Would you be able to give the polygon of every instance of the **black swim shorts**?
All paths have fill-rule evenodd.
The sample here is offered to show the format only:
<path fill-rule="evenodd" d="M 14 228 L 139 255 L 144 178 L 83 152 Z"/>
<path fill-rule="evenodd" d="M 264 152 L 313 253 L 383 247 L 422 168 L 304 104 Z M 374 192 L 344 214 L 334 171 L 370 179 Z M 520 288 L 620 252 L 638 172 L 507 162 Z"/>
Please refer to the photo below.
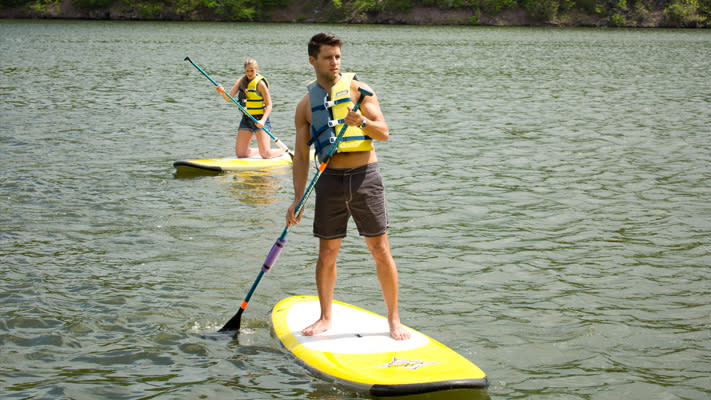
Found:
<path fill-rule="evenodd" d="M 351 169 L 342 169 L 326 168 L 316 185 L 316 200 L 313 231 L 314 236 L 324 239 L 334 239 L 346 237 L 348 220 L 352 215 L 361 236 L 372 237 L 379 236 L 387 232 L 388 224 L 384 186 L 377 162 Z"/>

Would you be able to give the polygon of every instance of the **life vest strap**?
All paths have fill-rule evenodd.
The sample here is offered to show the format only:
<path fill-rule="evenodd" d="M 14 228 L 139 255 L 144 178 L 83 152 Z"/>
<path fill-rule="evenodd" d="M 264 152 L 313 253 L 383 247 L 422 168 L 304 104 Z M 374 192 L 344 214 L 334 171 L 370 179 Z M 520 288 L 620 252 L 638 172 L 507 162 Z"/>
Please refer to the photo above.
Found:
<path fill-rule="evenodd" d="M 320 141 L 316 141 L 313 137 L 309 142 L 309 147 L 311 144 L 315 144 L 316 150 L 317 152 L 324 148 L 328 147 L 335 142 L 336 137 L 329 137 L 324 140 Z M 359 140 L 371 140 L 373 139 L 366 135 L 356 136 L 342 137 L 341 142 L 345 142 Z"/>
<path fill-rule="evenodd" d="M 344 98 L 337 100 L 333 101 L 329 101 L 327 95 L 324 99 L 324 103 L 312 107 L 312 112 L 321 110 L 331 108 L 336 105 L 343 103 L 350 102 L 350 98 Z"/>
<path fill-rule="evenodd" d="M 327 124 L 329 128 L 330 127 L 334 127 L 340 124 L 341 124 L 345 123 L 345 119 L 340 119 L 336 120 L 329 120 Z"/>
<path fill-rule="evenodd" d="M 341 141 L 343 142 L 357 140 L 373 140 L 372 138 L 366 135 L 361 135 L 363 136 L 354 136 L 342 137 Z"/>

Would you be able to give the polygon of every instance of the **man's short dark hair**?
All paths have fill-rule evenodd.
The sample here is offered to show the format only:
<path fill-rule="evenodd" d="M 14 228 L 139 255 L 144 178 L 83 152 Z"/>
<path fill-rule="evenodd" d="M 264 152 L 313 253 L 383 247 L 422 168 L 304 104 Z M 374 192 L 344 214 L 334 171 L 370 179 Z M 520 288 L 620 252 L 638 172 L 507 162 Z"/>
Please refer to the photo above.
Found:
<path fill-rule="evenodd" d="M 328 32 L 322 32 L 313 36 L 309 42 L 308 47 L 308 55 L 312 57 L 316 58 L 320 50 L 322 45 L 336 46 L 340 48 L 343 44 L 343 40 L 335 34 Z"/>

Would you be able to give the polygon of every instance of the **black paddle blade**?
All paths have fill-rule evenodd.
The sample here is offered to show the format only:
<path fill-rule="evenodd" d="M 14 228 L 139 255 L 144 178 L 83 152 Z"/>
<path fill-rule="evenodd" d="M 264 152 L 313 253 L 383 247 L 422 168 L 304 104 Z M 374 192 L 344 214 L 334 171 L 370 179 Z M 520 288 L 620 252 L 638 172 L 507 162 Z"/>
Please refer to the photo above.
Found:
<path fill-rule="evenodd" d="M 241 307 L 236 314 L 220 329 L 217 331 L 219 332 L 236 331 L 235 336 L 238 331 L 239 331 L 241 323 L 241 317 L 243 310 Z"/>

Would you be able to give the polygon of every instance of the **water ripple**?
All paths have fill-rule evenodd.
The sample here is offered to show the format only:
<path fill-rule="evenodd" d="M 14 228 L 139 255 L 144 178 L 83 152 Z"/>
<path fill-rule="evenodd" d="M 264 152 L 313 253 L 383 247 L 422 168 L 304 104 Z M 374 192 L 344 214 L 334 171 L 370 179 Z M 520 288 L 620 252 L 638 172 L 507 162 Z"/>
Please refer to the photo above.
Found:
<path fill-rule="evenodd" d="M 638 398 L 706 398 L 711 391 L 708 381 L 711 243 L 711 157 L 710 39 L 704 31 L 663 31 L 355 26 L 339 28 L 348 41 L 343 60 L 377 91 L 391 129 L 390 141 L 376 144 L 388 194 L 391 243 L 400 273 L 402 319 L 470 358 L 490 375 L 489 395 L 504 398 L 553 397 L 577 399 Z M 310 234 L 311 203 L 274 269 L 262 282 L 243 320 L 244 331 L 236 341 L 215 332 L 237 308 L 284 223 L 284 213 L 292 197 L 290 170 L 180 179 L 169 167 L 174 159 L 228 155 L 233 145 L 237 112 L 218 98 L 210 84 L 181 60 L 188 54 L 225 85 L 237 78 L 245 54 L 256 55 L 274 88 L 274 132 L 288 144 L 292 141 L 293 109 L 312 73 L 302 47 L 318 27 L 305 25 L 202 24 L 58 21 L 3 21 L 0 48 L 8 63 L 0 69 L 0 141 L 6 166 L 0 174 L 0 252 L 3 262 L 0 284 L 0 360 L 5 391 L 18 398 L 156 397 L 361 398 L 310 376 L 300 365 L 288 361 L 270 335 L 266 317 L 272 304 L 287 295 L 312 294 L 317 242 Z M 381 313 L 385 311 L 369 254 L 352 226 L 339 259 L 338 298 Z M 250 44 L 233 38 L 249 34 Z"/>

